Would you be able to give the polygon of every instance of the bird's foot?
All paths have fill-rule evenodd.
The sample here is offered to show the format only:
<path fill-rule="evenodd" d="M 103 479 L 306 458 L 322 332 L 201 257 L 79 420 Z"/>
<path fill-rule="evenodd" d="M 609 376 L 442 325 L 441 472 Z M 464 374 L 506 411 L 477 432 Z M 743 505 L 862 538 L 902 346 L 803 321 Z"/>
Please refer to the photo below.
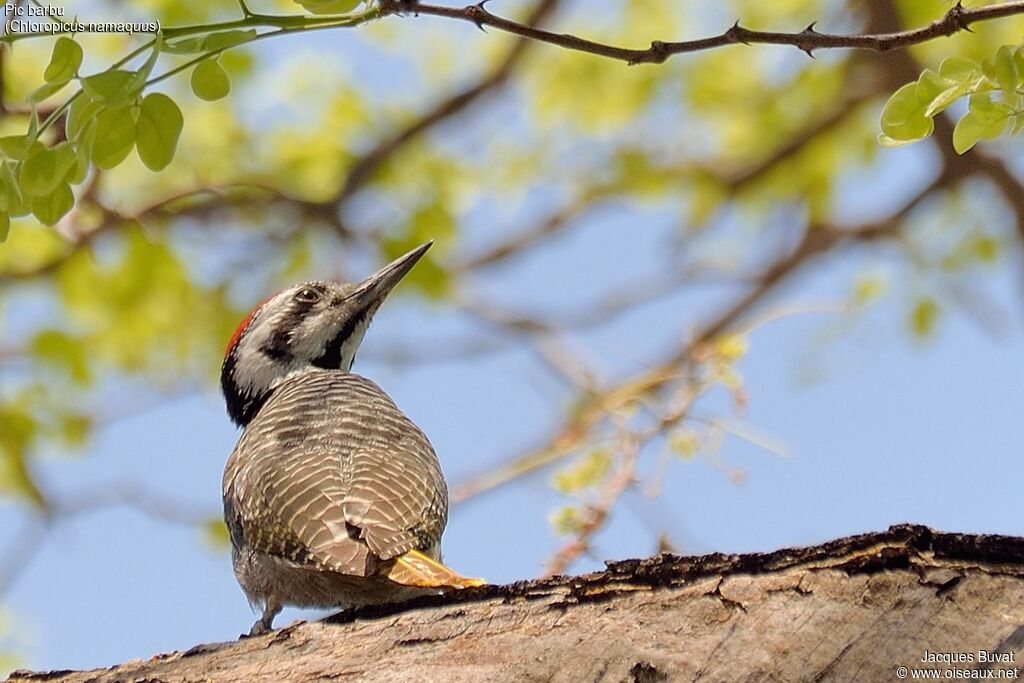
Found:
<path fill-rule="evenodd" d="M 268 620 L 261 618 L 254 623 L 248 634 L 242 634 L 241 638 L 246 638 L 259 636 L 270 632 L 273 630 L 272 623 L 272 619 Z"/>

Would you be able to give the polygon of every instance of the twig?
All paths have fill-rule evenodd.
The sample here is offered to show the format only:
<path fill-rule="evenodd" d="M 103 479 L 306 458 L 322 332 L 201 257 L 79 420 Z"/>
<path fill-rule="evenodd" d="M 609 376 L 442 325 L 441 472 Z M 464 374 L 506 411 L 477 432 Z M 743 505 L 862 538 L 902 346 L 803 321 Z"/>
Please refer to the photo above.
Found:
<path fill-rule="evenodd" d="M 606 525 L 612 510 L 621 497 L 636 480 L 636 465 L 641 449 L 654 438 L 663 434 L 688 416 L 700 392 L 689 380 L 667 405 L 667 411 L 659 417 L 655 425 L 640 431 L 630 430 L 621 420 L 617 427 L 620 435 L 619 466 L 615 474 L 606 481 L 596 503 L 587 506 L 587 514 L 572 540 L 558 550 L 548 562 L 544 576 L 550 576 L 563 573 L 568 570 L 572 563 L 590 549 L 594 535 Z"/>
<path fill-rule="evenodd" d="M 636 474 L 636 462 L 640 446 L 634 433 L 626 431 L 620 440 L 619 463 L 616 473 L 606 481 L 596 502 L 586 508 L 586 515 L 573 539 L 557 551 L 548 562 L 542 577 L 547 577 L 564 573 L 581 556 L 590 548 L 592 537 L 605 525 L 614 506 L 630 486 L 634 483 Z"/>

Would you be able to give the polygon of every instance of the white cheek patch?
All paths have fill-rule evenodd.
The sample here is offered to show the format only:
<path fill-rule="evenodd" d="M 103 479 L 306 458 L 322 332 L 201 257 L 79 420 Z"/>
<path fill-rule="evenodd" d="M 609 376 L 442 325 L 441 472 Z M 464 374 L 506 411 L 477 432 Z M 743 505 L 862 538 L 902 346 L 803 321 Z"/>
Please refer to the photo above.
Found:
<path fill-rule="evenodd" d="M 296 358 L 303 359 L 307 364 L 317 357 L 321 356 L 329 343 L 336 333 L 336 325 L 324 318 L 324 313 L 306 318 L 294 331 L 291 340 L 291 347 L 292 355 Z"/>
<path fill-rule="evenodd" d="M 253 396 L 273 388 L 303 363 L 294 357 L 286 359 L 273 359 L 262 350 L 270 345 L 272 336 L 279 325 L 283 312 L 275 314 L 266 314 L 257 318 L 246 332 L 239 345 L 238 351 L 239 357 L 245 360 L 237 365 L 235 371 L 235 379 L 241 391 L 248 395 Z"/>
<path fill-rule="evenodd" d="M 369 317 L 366 317 L 356 325 L 348 339 L 343 343 L 341 351 L 341 359 L 340 368 L 347 371 L 351 370 L 357 350 L 363 339 L 369 324 Z"/>

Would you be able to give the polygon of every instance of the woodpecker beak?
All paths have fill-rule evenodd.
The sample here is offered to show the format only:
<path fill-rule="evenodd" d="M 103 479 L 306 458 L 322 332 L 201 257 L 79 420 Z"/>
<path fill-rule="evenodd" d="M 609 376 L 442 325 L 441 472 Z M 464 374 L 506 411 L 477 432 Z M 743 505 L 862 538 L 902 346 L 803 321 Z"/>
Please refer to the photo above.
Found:
<path fill-rule="evenodd" d="M 434 241 L 429 241 L 424 244 L 415 248 L 397 259 L 367 278 L 357 286 L 352 296 L 361 303 L 361 308 L 373 310 L 384 300 L 401 279 L 405 276 L 432 245 Z"/>

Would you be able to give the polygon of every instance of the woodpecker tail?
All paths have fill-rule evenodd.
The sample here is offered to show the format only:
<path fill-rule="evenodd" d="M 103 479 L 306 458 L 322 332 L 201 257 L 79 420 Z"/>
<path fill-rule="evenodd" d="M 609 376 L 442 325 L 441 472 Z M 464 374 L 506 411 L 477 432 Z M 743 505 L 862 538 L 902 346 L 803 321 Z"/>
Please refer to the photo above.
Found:
<path fill-rule="evenodd" d="M 396 559 L 384 573 L 387 578 L 397 583 L 410 586 L 443 588 L 447 587 L 460 588 L 485 585 L 486 581 L 479 578 L 469 578 L 460 575 L 441 563 L 416 550 L 411 550 Z"/>

